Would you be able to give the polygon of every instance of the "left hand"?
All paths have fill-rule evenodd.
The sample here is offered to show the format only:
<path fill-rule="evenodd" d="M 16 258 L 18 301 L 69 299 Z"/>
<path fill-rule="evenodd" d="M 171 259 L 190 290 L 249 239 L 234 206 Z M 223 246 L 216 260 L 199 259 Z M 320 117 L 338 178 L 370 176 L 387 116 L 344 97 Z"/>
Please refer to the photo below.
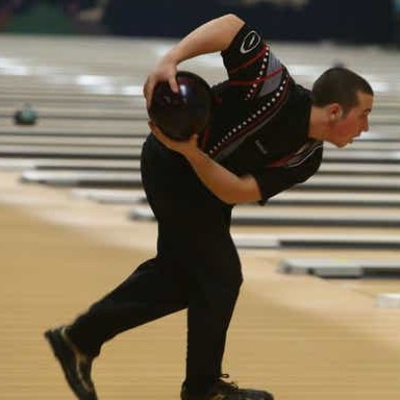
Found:
<path fill-rule="evenodd" d="M 150 108 L 154 90 L 157 84 L 164 81 L 169 83 L 171 90 L 175 93 L 179 93 L 179 88 L 178 84 L 176 80 L 177 69 L 177 65 L 173 62 L 168 59 L 163 59 L 159 64 L 155 70 L 149 75 L 144 85 L 143 89 L 143 93 L 146 101 L 146 106 L 148 110 Z"/>
<path fill-rule="evenodd" d="M 198 150 L 198 134 L 193 134 L 188 140 L 184 141 L 178 141 L 171 139 L 164 134 L 160 129 L 153 121 L 149 120 L 148 124 L 152 132 L 156 138 L 168 148 L 185 156 L 189 155 L 192 151 Z"/>

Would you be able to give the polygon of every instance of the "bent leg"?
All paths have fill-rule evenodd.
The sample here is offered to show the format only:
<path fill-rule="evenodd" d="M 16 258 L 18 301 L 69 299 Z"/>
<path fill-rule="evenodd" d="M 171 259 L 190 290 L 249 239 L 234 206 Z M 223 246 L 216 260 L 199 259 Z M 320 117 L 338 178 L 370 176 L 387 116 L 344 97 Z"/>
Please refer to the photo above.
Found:
<path fill-rule="evenodd" d="M 72 340 L 84 353 L 93 357 L 98 355 L 102 344 L 122 332 L 164 316 L 183 309 L 187 307 L 187 293 L 183 281 L 168 273 L 168 269 L 158 257 L 147 261 L 141 265 L 121 284 L 110 293 L 90 307 L 88 311 L 78 317 L 68 329 L 68 333 Z"/>

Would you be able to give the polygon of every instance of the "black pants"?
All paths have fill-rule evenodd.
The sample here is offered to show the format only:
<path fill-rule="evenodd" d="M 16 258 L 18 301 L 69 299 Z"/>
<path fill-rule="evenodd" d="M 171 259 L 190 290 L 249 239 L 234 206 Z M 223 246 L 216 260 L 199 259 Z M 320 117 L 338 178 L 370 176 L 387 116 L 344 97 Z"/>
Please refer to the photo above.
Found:
<path fill-rule="evenodd" d="M 69 330 L 72 339 L 85 353 L 97 356 L 103 343 L 117 334 L 145 323 L 186 308 L 188 329 L 187 350 L 186 384 L 188 391 L 197 394 L 206 391 L 221 375 L 221 366 L 227 331 L 242 281 L 240 261 L 229 232 L 232 207 L 220 201 L 202 184 L 184 157 L 167 149 L 150 134 L 144 145 L 141 162 L 143 183 L 149 203 L 156 217 L 158 224 L 157 256 L 141 265 L 119 286 L 95 304 L 85 313 L 77 318 Z"/>

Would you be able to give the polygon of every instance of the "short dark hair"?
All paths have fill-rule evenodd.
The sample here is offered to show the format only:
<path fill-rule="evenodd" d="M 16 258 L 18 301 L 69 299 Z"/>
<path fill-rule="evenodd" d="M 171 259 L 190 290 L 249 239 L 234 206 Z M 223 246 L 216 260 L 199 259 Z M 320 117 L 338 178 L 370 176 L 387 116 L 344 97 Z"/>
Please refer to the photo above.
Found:
<path fill-rule="evenodd" d="M 312 103 L 318 107 L 323 107 L 329 104 L 336 103 L 340 104 L 345 114 L 346 114 L 354 107 L 358 105 L 358 92 L 360 92 L 374 96 L 374 93 L 372 87 L 365 79 L 356 73 L 348 69 L 341 67 L 334 67 L 325 71 L 314 83 L 311 93 Z"/>

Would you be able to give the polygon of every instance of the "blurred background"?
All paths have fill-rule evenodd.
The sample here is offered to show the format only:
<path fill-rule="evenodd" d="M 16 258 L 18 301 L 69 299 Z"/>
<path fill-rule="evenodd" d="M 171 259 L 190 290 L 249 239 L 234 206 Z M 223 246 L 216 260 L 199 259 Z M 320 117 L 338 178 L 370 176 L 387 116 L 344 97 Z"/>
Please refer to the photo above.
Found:
<path fill-rule="evenodd" d="M 133 1 L 117 0 L 0 0 L 0 28 L 1 32 L 24 33 L 68 34 L 101 34 L 149 37 L 180 37 L 192 28 L 209 19 L 227 12 L 235 12 L 254 25 L 258 26 L 266 38 L 276 40 L 307 41 L 330 40 L 339 42 L 362 43 L 376 43 L 388 45 L 399 45 L 400 0 L 337 0 L 331 1 L 309 0 L 205 0 L 199 1 L 177 0 L 137 0 Z"/>
<path fill-rule="evenodd" d="M 297 82 L 308 88 L 325 69 L 341 63 L 367 77 L 376 94 L 369 130 L 344 150 L 325 145 L 324 162 L 314 178 L 271 200 L 266 207 L 250 204 L 236 207 L 231 230 L 242 260 L 245 282 L 231 329 L 224 370 L 243 386 L 268 388 L 281 400 L 400 400 L 400 61 L 400 0 L 0 0 L 0 388 L 0 400 L 69 400 L 73 398 L 41 333 L 50 327 L 68 322 L 129 274 L 141 262 L 155 255 L 157 228 L 142 189 L 140 171 L 141 147 L 148 133 L 148 116 L 142 93 L 143 82 L 159 58 L 183 36 L 203 22 L 226 13 L 235 13 L 260 30 Z M 186 320 L 183 312 L 120 336 L 103 348 L 101 361 L 95 365 L 94 376 L 100 399 L 178 399 L 185 361 Z M 184 67 L 200 74 L 212 84 L 226 78 L 219 53 L 188 60 Z"/>

